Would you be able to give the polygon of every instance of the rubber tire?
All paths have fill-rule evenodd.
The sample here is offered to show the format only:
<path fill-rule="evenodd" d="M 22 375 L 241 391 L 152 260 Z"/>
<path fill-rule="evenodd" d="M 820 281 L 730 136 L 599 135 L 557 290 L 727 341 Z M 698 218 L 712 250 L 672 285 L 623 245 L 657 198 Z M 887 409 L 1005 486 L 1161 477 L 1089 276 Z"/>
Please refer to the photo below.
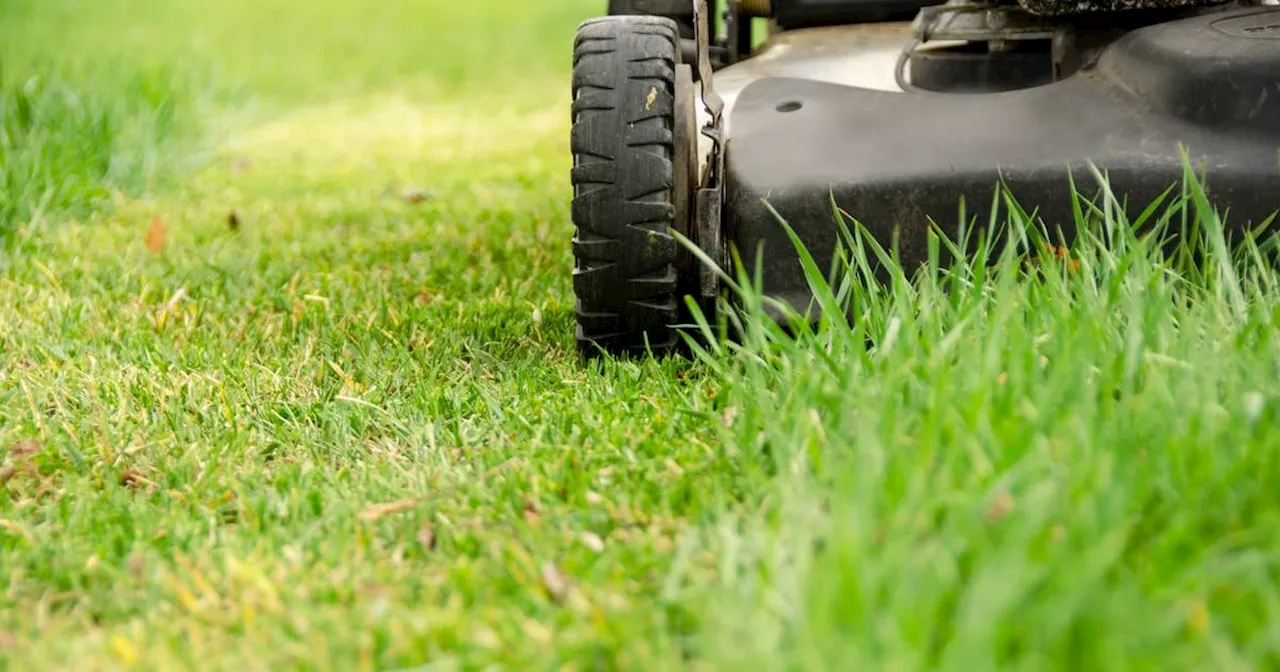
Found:
<path fill-rule="evenodd" d="M 674 128 L 675 71 L 679 58 L 677 25 L 671 19 L 648 16 L 612 16 L 587 21 L 578 28 L 574 49 L 571 149 L 574 161 L 571 176 L 574 196 L 571 210 L 576 232 L 573 242 L 576 337 L 580 351 L 590 357 L 605 353 L 615 356 L 660 355 L 672 352 L 682 343 L 674 327 L 678 313 L 678 243 L 669 232 L 675 221 Z"/>
<path fill-rule="evenodd" d="M 695 36 L 694 16 L 692 0 L 609 0 L 608 7 L 608 14 L 612 16 L 632 15 L 658 16 L 673 19 L 679 27 L 680 38 L 692 40 Z"/>

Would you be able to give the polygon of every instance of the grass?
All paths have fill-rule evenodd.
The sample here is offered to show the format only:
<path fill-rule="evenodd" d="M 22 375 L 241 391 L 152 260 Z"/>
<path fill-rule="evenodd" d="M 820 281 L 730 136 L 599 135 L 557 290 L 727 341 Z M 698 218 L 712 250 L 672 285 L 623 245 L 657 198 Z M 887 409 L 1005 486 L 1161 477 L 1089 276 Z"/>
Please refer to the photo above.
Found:
<path fill-rule="evenodd" d="M 579 363 L 572 350 L 567 207 L 567 51 L 576 20 L 600 12 L 596 2 L 316 2 L 17 2 L 5 15 L 7 85 L 19 86 L 42 45 L 60 45 L 46 64 L 91 119 L 104 114 L 120 131 L 109 144 L 52 112 L 34 133 L 57 152 L 32 153 L 52 185 L 80 179 L 93 198 L 36 199 L 10 189 L 12 239 L 0 257 L 0 459 L 8 469 L 0 506 L 0 659 L 11 669 L 545 668 L 1250 669 L 1276 667 L 1277 460 L 1280 344 L 1275 276 L 1223 251 L 1213 213 L 1193 186 L 1169 203 L 1172 223 L 1199 213 L 1204 271 L 1136 239 L 1086 240 L 1031 272 L 1014 256 L 896 279 L 884 290 L 857 282 L 880 258 L 853 227 L 841 282 L 818 296 L 859 316 L 853 325 L 831 319 L 788 339 L 761 317 L 759 293 L 741 285 L 742 339 L 707 350 L 697 361 Z M 160 81 L 158 106 L 121 81 Z M 161 106 L 172 108 L 171 132 L 152 133 Z M 1125 230 L 1112 207 L 1098 226 Z M 92 63 L 118 64 L 93 79 Z M 99 156 L 86 172 L 72 158 Z"/>
<path fill-rule="evenodd" d="M 835 317 L 791 336 L 762 319 L 761 295 L 742 276 L 741 345 L 705 351 L 705 363 L 719 369 L 734 420 L 721 436 L 741 468 L 760 475 L 759 507 L 721 521 L 703 541 L 723 562 L 708 599 L 717 618 L 709 647 L 729 662 L 767 669 L 1270 669 L 1280 661 L 1276 638 L 1275 533 L 1279 520 L 1271 495 L 1277 470 L 1277 277 L 1264 248 L 1248 243 L 1231 255 L 1217 216 L 1190 174 L 1182 197 L 1149 212 L 1160 220 L 1148 238 L 1137 238 L 1112 199 L 1104 211 L 1084 207 L 1080 219 L 1093 230 L 1062 259 L 1035 230 L 1015 203 L 1010 203 L 1010 243 L 990 264 L 935 265 L 914 279 L 895 268 L 888 288 L 869 281 L 891 256 L 860 234 L 847 236 L 841 284 L 829 287 L 810 258 L 809 279 L 829 315 L 855 314 L 853 325 Z M 1193 244 L 1165 257 L 1157 241 L 1183 225 L 1184 214 L 1194 226 Z"/>
<path fill-rule="evenodd" d="M 140 191 L 152 186 L 163 170 L 160 159 L 163 145 L 175 135 L 174 103 L 164 71 L 136 72 L 124 83 L 130 94 L 125 96 L 77 86 L 74 75 L 48 66 L 35 66 L 28 72 L 0 71 L 0 210 L 0 236 L 10 233 L 14 223 L 40 221 L 49 213 L 80 218 L 110 203 L 114 190 Z M 86 71 L 77 74 L 85 80 L 103 74 Z"/>

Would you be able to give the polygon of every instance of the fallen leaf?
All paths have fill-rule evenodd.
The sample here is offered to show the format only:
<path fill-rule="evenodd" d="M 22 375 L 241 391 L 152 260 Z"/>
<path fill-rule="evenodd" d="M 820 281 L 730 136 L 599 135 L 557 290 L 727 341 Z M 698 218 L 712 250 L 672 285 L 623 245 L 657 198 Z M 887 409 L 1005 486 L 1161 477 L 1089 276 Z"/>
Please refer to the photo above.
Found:
<path fill-rule="evenodd" d="M 126 562 L 126 567 L 130 574 L 136 578 L 141 578 L 146 568 L 146 558 L 144 554 L 140 553 L 135 553 L 130 555 Z"/>
<path fill-rule="evenodd" d="M 431 194 L 421 189 L 415 188 L 407 188 L 402 194 L 402 199 L 407 202 L 413 204 L 423 203 L 431 198 Z"/>
<path fill-rule="evenodd" d="M 10 449 L 8 461 L 0 466 L 0 486 L 4 486 L 17 475 L 20 470 L 25 470 L 29 465 L 30 460 L 40 451 L 40 445 L 37 441 L 28 439 L 19 442 Z"/>
<path fill-rule="evenodd" d="M 1007 493 L 999 493 L 988 506 L 985 513 L 987 520 L 991 522 L 997 522 L 1005 517 L 1012 511 L 1014 504 L 1012 496 Z"/>
<path fill-rule="evenodd" d="M 157 217 L 153 219 L 150 229 L 146 236 L 145 242 L 147 249 L 154 253 L 158 253 L 163 249 L 167 235 L 167 230 L 161 218 Z"/>
<path fill-rule="evenodd" d="M 1064 526 L 1060 525 L 1056 525 L 1052 527 L 1050 532 L 1052 541 L 1058 542 L 1065 538 L 1066 530 Z"/>
<path fill-rule="evenodd" d="M 18 644 L 17 636 L 7 631 L 0 631 L 0 650 L 6 650 L 16 648 Z"/>
<path fill-rule="evenodd" d="M 523 515 L 527 522 L 533 525 L 537 525 L 539 521 L 538 509 L 535 502 L 531 499 L 527 499 L 524 506 Z"/>
<path fill-rule="evenodd" d="M 543 564 L 541 574 L 541 579 L 543 586 L 547 591 L 551 598 L 558 603 L 563 601 L 568 594 L 569 590 L 569 581 L 557 566 L 553 563 L 549 561 Z"/>
<path fill-rule="evenodd" d="M 138 469 L 130 467 L 125 469 L 119 473 L 118 478 L 120 484 L 125 487 L 132 489 L 136 489 L 146 485 L 154 486 L 155 484 L 144 476 Z"/>
<path fill-rule="evenodd" d="M 417 535 L 417 539 L 422 546 L 428 550 L 434 551 L 436 547 L 436 536 L 432 527 L 428 524 L 424 524 Z"/>
<path fill-rule="evenodd" d="M 367 521 L 374 521 L 390 515 L 401 513 L 412 509 L 418 505 L 419 500 L 415 499 L 407 499 L 394 502 L 378 504 L 370 506 L 363 510 L 359 515 L 360 519 Z"/>
<path fill-rule="evenodd" d="M 227 217 L 227 224 L 229 229 L 233 231 L 239 230 L 240 226 L 240 220 L 235 210 L 232 210 Z"/>
<path fill-rule="evenodd" d="M 18 462 L 25 462 L 35 455 L 40 451 L 40 444 L 34 439 L 20 441 L 13 446 L 10 451 L 10 456 L 13 461 Z"/>

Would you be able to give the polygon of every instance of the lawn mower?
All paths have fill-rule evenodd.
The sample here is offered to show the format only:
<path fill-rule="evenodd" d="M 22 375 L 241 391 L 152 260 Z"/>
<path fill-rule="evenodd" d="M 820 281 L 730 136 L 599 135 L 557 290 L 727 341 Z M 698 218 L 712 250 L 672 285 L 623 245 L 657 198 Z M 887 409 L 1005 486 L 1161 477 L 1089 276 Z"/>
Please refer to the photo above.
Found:
<path fill-rule="evenodd" d="M 686 296 L 706 306 L 722 291 L 715 272 L 676 237 L 678 233 L 722 268 L 730 269 L 733 249 L 747 260 L 762 259 L 758 276 L 767 295 L 803 311 L 813 298 L 782 217 L 818 261 L 834 256 L 840 236 L 833 201 L 908 267 L 927 262 L 930 228 L 987 223 L 995 188 L 1003 187 L 1067 242 L 1076 237 L 1072 188 L 1104 170 L 1111 191 L 1130 204 L 1148 205 L 1181 181 L 1192 163 L 1230 231 L 1265 225 L 1280 206 L 1280 8 L 1260 0 L 721 0 L 610 0 L 608 15 L 581 23 L 575 39 L 571 138 L 577 340 L 584 353 L 657 354 L 677 349 Z M 956 221 L 961 202 L 971 222 Z M 763 40 L 751 29 L 767 22 Z"/>

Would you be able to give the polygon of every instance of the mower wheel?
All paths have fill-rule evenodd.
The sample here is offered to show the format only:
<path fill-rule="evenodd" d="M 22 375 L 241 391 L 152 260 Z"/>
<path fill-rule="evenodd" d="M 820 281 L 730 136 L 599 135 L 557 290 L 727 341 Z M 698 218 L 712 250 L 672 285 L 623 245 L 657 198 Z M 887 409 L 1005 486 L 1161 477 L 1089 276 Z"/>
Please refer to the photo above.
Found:
<path fill-rule="evenodd" d="M 670 353 L 681 344 L 676 329 L 680 248 L 670 231 L 686 215 L 687 196 L 678 180 L 687 171 L 677 150 L 676 101 L 679 62 L 677 25 L 671 19 L 648 16 L 613 16 L 588 21 L 580 26 L 575 40 L 571 139 L 573 200 L 571 210 L 576 232 L 573 240 L 576 337 L 580 350 L 589 357 L 603 353 L 618 356 Z"/>

